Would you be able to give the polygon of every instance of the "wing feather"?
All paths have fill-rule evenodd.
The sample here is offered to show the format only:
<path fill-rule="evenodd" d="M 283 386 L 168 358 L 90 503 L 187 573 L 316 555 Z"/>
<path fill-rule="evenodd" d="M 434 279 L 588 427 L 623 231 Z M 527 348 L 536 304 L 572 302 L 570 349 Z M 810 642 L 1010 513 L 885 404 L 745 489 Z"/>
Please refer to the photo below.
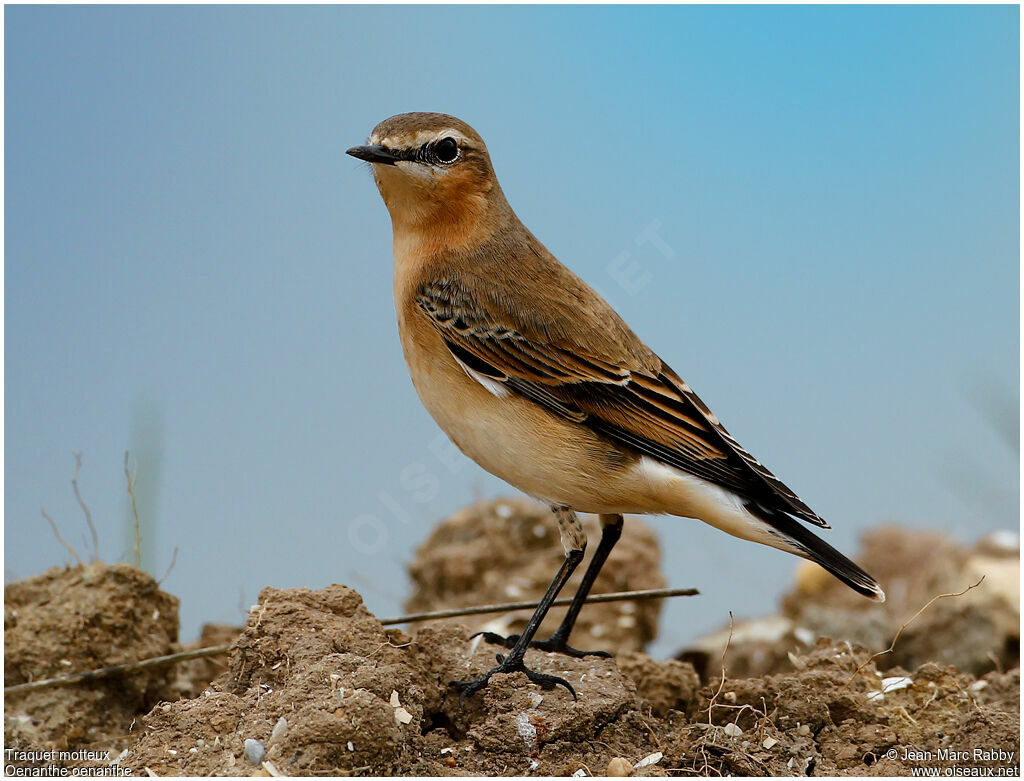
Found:
<path fill-rule="evenodd" d="M 586 425 L 596 432 L 652 458 L 736 492 L 771 509 L 788 513 L 822 527 L 829 526 L 746 450 L 741 447 L 688 385 L 656 356 L 646 362 L 627 366 L 544 336 L 542 328 L 507 322 L 509 306 L 496 313 L 482 308 L 479 296 L 468 296 L 453 279 L 422 285 L 416 300 L 455 357 L 467 367 L 566 418 Z"/>

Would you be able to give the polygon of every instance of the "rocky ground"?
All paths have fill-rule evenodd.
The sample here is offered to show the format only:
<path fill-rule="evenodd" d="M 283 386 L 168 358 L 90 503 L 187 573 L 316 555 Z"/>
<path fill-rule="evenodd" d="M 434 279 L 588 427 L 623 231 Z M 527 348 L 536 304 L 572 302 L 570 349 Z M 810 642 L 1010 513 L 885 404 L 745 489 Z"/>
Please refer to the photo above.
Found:
<path fill-rule="evenodd" d="M 801 570 L 778 615 L 736 625 L 696 643 L 673 660 L 654 660 L 641 650 L 657 631 L 656 603 L 590 605 L 583 614 L 576 645 L 615 648 L 617 657 L 581 659 L 529 651 L 528 665 L 569 679 L 579 695 L 575 701 L 564 689 L 542 690 L 519 675 L 495 676 L 486 690 L 461 704 L 446 682 L 478 675 L 494 665 L 495 647 L 467 638 L 477 628 L 516 632 L 525 619 L 521 614 L 384 628 L 350 588 L 263 590 L 244 628 L 206 627 L 201 644 L 232 643 L 227 656 L 159 667 L 78 685 L 8 694 L 5 700 L 5 747 L 21 750 L 93 750 L 96 755 L 28 756 L 8 764 L 7 772 L 58 765 L 162 775 L 909 775 L 913 768 L 960 768 L 960 773 L 1019 773 L 1019 552 L 1015 538 L 995 536 L 965 549 L 943 538 L 884 528 L 867 537 L 860 561 L 884 583 L 891 597 L 884 607 L 853 598 L 809 567 Z M 5 686 L 179 651 L 176 601 L 146 575 L 123 564 L 55 569 L 5 588 Z M 558 562 L 559 545 L 544 511 L 514 500 L 470 507 L 440 525 L 412 562 L 410 611 L 529 598 L 541 591 Z M 655 538 L 631 518 L 631 534 L 623 538 L 596 592 L 663 586 Z M 984 583 L 959 596 L 939 598 L 902 630 L 892 652 L 883 654 L 903 624 L 934 596 L 961 591 L 985 575 Z"/>

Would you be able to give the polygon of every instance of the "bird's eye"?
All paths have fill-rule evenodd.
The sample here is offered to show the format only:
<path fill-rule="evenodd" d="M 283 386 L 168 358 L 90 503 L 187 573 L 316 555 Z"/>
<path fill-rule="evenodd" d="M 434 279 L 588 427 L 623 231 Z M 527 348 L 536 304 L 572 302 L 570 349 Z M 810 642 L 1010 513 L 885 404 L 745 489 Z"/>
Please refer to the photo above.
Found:
<path fill-rule="evenodd" d="M 450 137 L 446 137 L 436 142 L 433 146 L 433 153 L 438 161 L 445 164 L 449 164 L 455 161 L 458 156 L 458 146 L 456 141 Z"/>

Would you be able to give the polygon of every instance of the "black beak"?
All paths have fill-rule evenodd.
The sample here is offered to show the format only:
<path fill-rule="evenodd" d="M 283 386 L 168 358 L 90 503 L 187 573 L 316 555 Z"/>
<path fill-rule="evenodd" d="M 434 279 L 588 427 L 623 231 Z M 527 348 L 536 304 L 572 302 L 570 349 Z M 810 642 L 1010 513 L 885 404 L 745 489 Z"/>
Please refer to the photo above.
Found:
<path fill-rule="evenodd" d="M 384 147 L 380 145 L 366 145 L 353 147 L 347 150 L 347 154 L 367 162 L 388 165 L 394 165 L 400 158 Z"/>

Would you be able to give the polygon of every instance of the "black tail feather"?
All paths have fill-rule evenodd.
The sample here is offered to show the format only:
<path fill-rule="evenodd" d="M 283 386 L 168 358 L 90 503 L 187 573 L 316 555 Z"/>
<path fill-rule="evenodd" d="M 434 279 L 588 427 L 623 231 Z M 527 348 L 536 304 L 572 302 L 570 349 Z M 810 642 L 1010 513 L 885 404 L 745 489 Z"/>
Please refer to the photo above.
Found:
<path fill-rule="evenodd" d="M 875 579 L 841 553 L 818 537 L 797 520 L 782 512 L 768 509 L 756 504 L 748 504 L 746 509 L 763 520 L 786 542 L 796 548 L 800 555 L 818 564 L 858 593 L 880 602 L 885 602 L 885 593 Z"/>

